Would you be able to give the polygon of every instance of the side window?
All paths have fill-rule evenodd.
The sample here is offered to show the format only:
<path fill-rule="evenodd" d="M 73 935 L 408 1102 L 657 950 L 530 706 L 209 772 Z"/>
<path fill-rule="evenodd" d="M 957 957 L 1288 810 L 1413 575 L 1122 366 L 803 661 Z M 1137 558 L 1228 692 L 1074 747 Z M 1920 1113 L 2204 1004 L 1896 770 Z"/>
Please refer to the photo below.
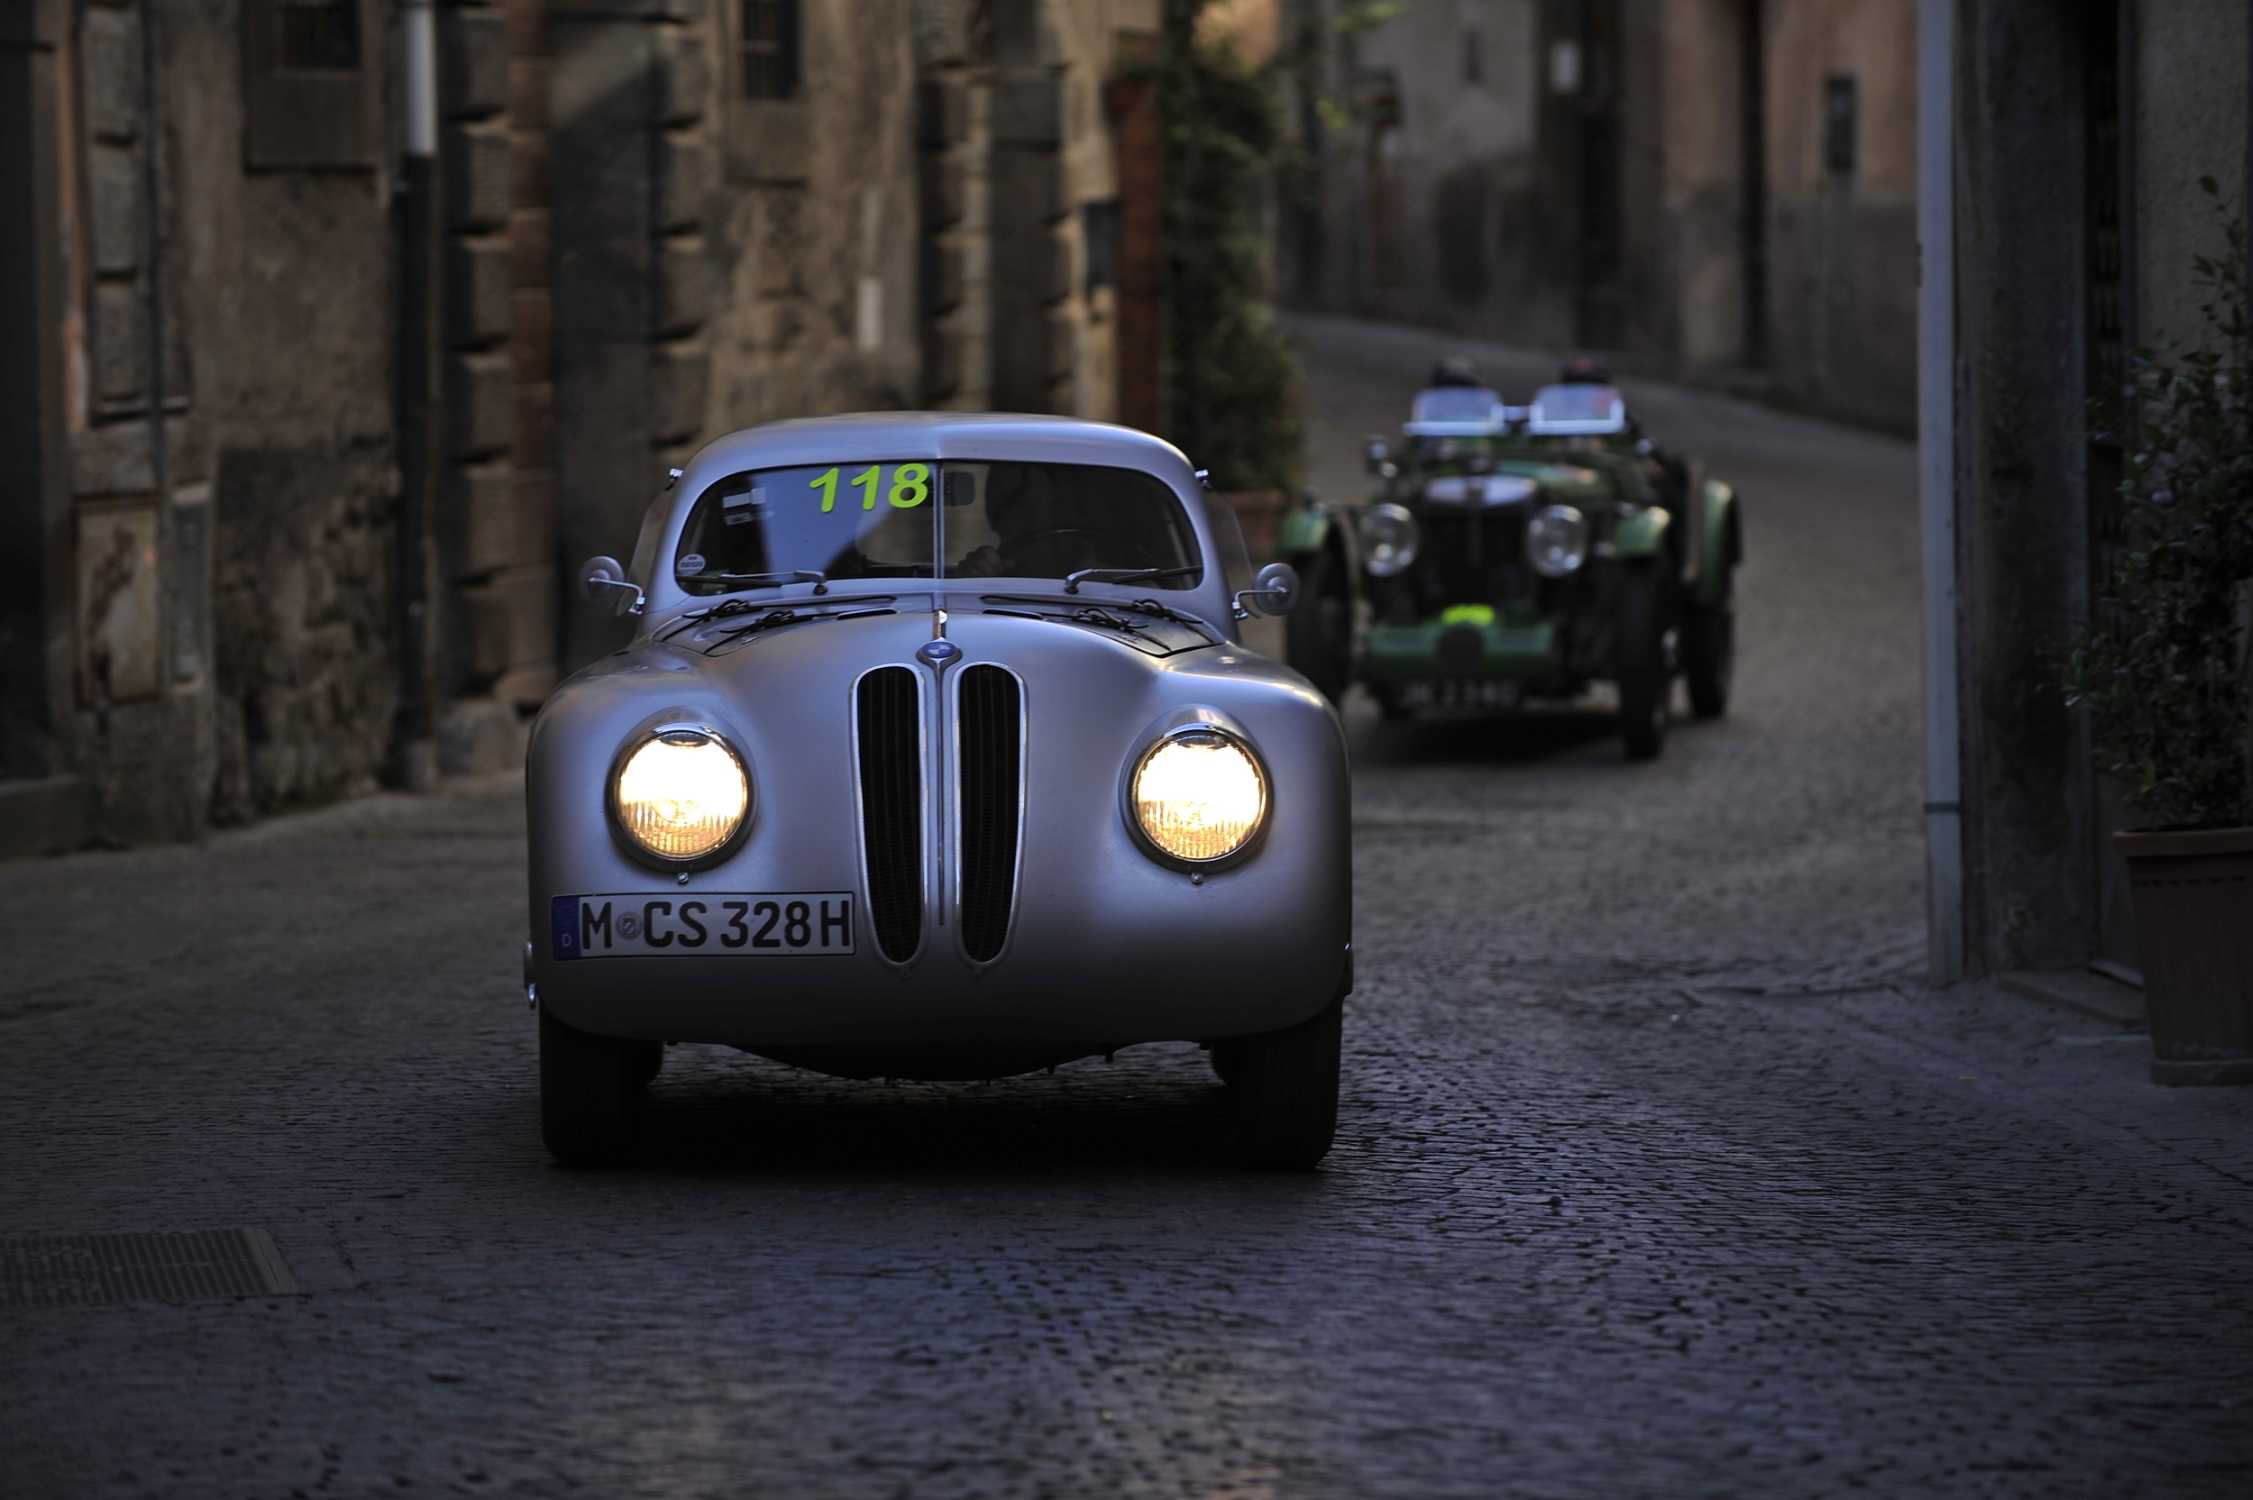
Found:
<path fill-rule="evenodd" d="M 369 12 L 378 8 L 355 0 L 242 0 L 242 73 L 244 97 L 244 165 L 248 170 L 371 168 L 375 162 L 371 88 L 377 70 L 370 66 Z"/>
<path fill-rule="evenodd" d="M 668 490 L 659 493 L 645 511 L 628 570 L 628 577 L 646 592 L 652 591 L 659 549 L 672 508 L 673 492 Z"/>
<path fill-rule="evenodd" d="M 1252 586 L 1253 568 L 1241 525 L 1234 508 L 1223 500 L 1209 494 L 1204 497 L 1204 508 L 1213 536 L 1217 562 L 1229 597 Z"/>

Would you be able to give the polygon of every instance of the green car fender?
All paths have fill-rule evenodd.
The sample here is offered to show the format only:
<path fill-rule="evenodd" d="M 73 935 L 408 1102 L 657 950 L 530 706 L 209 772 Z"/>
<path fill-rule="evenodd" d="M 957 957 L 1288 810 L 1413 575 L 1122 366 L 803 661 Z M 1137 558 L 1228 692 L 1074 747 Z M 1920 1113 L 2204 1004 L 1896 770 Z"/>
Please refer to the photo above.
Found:
<path fill-rule="evenodd" d="M 1737 497 L 1732 487 L 1717 480 L 1705 480 L 1702 486 L 1699 549 L 1696 572 L 1695 597 L 1702 604 L 1714 604 L 1727 596 L 1731 574 L 1742 558 L 1741 522 Z"/>
<path fill-rule="evenodd" d="M 1673 517 L 1666 509 L 1654 507 L 1640 510 L 1620 521 L 1614 532 L 1613 543 L 1615 555 L 1623 560 L 1660 555 L 1666 548 Z"/>
<path fill-rule="evenodd" d="M 1295 505 L 1282 519 L 1277 529 L 1274 557 L 1305 571 L 1308 561 L 1318 555 L 1327 547 L 1334 548 L 1340 557 L 1343 580 L 1350 591 L 1359 587 L 1358 537 L 1350 517 L 1336 507 L 1317 501 Z"/>

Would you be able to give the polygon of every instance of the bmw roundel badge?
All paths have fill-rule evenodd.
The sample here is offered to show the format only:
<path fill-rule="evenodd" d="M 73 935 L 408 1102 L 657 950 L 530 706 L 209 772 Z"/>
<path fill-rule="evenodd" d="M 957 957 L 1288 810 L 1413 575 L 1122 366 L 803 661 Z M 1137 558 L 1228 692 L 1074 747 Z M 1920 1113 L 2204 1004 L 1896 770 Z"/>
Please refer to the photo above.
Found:
<path fill-rule="evenodd" d="M 935 669 L 942 670 L 962 655 L 961 648 L 946 639 L 940 638 L 926 642 L 917 649 L 916 656 Z"/>

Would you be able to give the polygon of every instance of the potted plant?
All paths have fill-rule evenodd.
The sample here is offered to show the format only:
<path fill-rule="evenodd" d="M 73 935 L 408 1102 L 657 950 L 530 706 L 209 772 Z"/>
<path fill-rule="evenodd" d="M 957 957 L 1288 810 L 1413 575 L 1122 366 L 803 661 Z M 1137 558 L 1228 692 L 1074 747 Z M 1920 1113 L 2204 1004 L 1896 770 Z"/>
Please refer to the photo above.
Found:
<path fill-rule="evenodd" d="M 2249 603 L 2253 603 L 2253 328 L 2248 321 L 2244 223 L 2226 225 L 2227 256 L 2195 260 L 2207 325 L 2203 344 L 2136 354 L 2118 421 L 2128 462 L 2121 484 L 2124 541 L 2100 587 L 2098 605 L 2066 663 L 2067 701 L 2087 711 L 2096 766 L 2121 781 L 2138 827 L 2114 836 L 2128 871 L 2145 981 L 2155 1080 L 2164 1083 L 2253 1083 L 2253 694 L 2248 681 Z"/>

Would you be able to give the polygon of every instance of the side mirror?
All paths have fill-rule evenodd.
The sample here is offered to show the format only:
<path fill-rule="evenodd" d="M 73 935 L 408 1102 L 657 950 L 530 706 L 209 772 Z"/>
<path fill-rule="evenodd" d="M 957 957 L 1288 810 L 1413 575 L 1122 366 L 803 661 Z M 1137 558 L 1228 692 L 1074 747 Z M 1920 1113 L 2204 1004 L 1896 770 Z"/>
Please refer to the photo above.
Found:
<path fill-rule="evenodd" d="M 1274 562 L 1263 566 L 1255 576 L 1252 588 L 1237 593 L 1232 605 L 1234 617 L 1241 620 L 1255 614 L 1266 617 L 1288 616 L 1297 603 L 1300 582 L 1295 570 L 1288 563 Z"/>
<path fill-rule="evenodd" d="M 643 612 L 646 601 L 642 590 L 625 577 L 623 567 L 613 558 L 602 554 L 591 559 L 580 569 L 579 580 L 582 593 L 589 599 L 611 601 L 612 612 L 638 616 Z M 620 597 L 620 592 L 630 596 L 630 600 Z"/>

